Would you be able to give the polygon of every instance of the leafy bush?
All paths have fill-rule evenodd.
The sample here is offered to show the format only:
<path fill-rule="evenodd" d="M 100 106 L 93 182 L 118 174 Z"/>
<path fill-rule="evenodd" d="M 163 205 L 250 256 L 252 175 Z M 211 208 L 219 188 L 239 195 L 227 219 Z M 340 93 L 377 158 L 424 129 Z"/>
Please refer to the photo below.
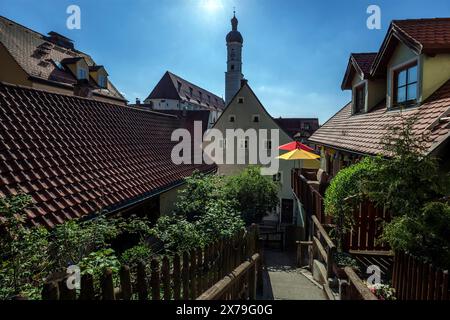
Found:
<path fill-rule="evenodd" d="M 197 228 L 196 224 L 188 221 L 184 217 L 178 216 L 164 216 L 159 219 L 153 229 L 153 233 L 159 240 L 163 242 L 165 250 L 172 252 L 177 252 L 186 251 L 199 246 L 203 246 L 205 242 L 202 232 Z"/>
<path fill-rule="evenodd" d="M 48 258 L 48 233 L 46 229 L 39 227 L 35 227 L 29 228 L 24 225 L 25 217 L 22 211 L 31 205 L 32 199 L 28 196 L 20 195 L 15 197 L 0 199 L 0 216 L 3 218 L 1 227 L 0 238 L 0 299 L 8 299 L 15 295 L 22 295 L 34 299 L 39 292 L 32 289 L 41 285 L 49 269 Z"/>
<path fill-rule="evenodd" d="M 83 222 L 72 220 L 56 227 L 53 233 L 53 237 L 50 248 L 51 250 L 51 257 L 54 269 L 58 269 L 65 268 L 70 265 L 76 264 L 92 252 L 109 246 L 110 241 L 118 235 L 119 231 L 112 220 L 109 220 L 102 216 L 96 219 Z"/>
<path fill-rule="evenodd" d="M 418 215 L 410 216 L 405 215 L 400 217 L 395 218 L 392 222 L 385 225 L 382 239 L 388 242 L 394 250 L 402 250 L 410 253 L 436 265 L 443 268 L 450 268 L 450 205 L 438 202 L 432 202 L 425 205 Z"/>
<path fill-rule="evenodd" d="M 237 205 L 236 210 L 241 213 L 243 218 L 247 225 L 261 222 L 262 218 L 275 209 L 279 202 L 278 193 L 279 187 L 271 178 L 261 175 L 259 166 L 249 166 L 237 175 L 228 177 L 228 180 L 226 186 L 226 196 L 231 201 L 235 201 Z"/>
<path fill-rule="evenodd" d="M 335 233 L 339 248 L 342 248 L 342 241 L 343 235 L 351 229 L 354 223 L 353 214 L 353 209 L 356 204 L 362 201 L 366 192 L 365 185 L 371 178 L 372 174 L 376 168 L 376 159 L 368 157 L 361 161 L 347 168 L 340 170 L 336 176 L 332 180 L 328 188 L 325 193 L 324 206 L 325 204 L 325 212 L 329 215 L 335 218 L 337 227 Z"/>
<path fill-rule="evenodd" d="M 153 253 L 151 249 L 147 244 L 143 243 L 140 244 L 129 249 L 123 252 L 120 258 L 121 263 L 128 266 L 133 267 L 137 265 L 140 261 L 142 261 L 147 264 L 150 263 Z"/>
<path fill-rule="evenodd" d="M 189 221 L 196 221 L 200 217 L 206 213 L 206 209 L 209 203 L 225 198 L 225 178 L 220 176 L 201 173 L 199 171 L 195 171 L 192 176 L 185 179 L 186 183 L 185 187 L 179 191 L 175 212 L 176 215 L 184 216 Z"/>
<path fill-rule="evenodd" d="M 100 282 L 102 278 L 104 272 L 107 267 L 112 270 L 113 276 L 113 280 L 116 286 L 118 283 L 118 273 L 120 269 L 120 263 L 113 249 L 108 248 L 106 249 L 102 249 L 90 253 L 79 262 L 79 265 L 82 275 L 89 274 L 93 276 L 94 282 L 94 288 L 98 290 L 100 287 Z"/>
<path fill-rule="evenodd" d="M 229 202 L 222 200 L 213 203 L 209 203 L 206 209 L 206 213 L 201 217 L 196 226 L 206 243 L 223 238 L 232 236 L 245 227 L 244 221 L 242 219 L 240 214 L 231 206 Z"/>

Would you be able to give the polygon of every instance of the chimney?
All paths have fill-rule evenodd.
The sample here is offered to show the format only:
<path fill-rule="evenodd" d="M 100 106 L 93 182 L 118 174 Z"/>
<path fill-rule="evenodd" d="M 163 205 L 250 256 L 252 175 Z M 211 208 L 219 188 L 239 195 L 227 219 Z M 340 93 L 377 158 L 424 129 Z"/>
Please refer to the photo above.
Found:
<path fill-rule="evenodd" d="M 248 83 L 248 80 L 246 79 L 242 79 L 241 82 L 241 88 Z"/>
<path fill-rule="evenodd" d="M 140 99 L 138 98 L 136 98 L 136 105 L 140 105 L 141 103 Z"/>
<path fill-rule="evenodd" d="M 91 98 L 92 96 L 92 87 L 89 83 L 89 80 L 85 79 L 79 79 L 75 85 L 74 83 L 74 95 L 77 96 L 87 98 Z"/>

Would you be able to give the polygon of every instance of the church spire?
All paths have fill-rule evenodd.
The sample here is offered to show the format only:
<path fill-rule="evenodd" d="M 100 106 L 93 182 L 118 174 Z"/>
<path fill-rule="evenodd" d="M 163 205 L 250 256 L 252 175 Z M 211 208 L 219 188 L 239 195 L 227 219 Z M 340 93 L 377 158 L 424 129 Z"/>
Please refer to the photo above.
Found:
<path fill-rule="evenodd" d="M 227 65 L 225 91 L 226 101 L 227 105 L 241 87 L 241 80 L 243 79 L 242 68 L 242 56 L 243 38 L 241 34 L 238 30 L 238 21 L 235 10 L 233 10 L 233 17 L 231 20 L 232 30 L 228 34 L 226 38 L 227 48 Z"/>
<path fill-rule="evenodd" d="M 234 8 L 233 13 L 233 18 L 231 19 L 232 29 L 233 31 L 237 31 L 238 21 L 238 19 L 236 17 L 236 12 Z"/>

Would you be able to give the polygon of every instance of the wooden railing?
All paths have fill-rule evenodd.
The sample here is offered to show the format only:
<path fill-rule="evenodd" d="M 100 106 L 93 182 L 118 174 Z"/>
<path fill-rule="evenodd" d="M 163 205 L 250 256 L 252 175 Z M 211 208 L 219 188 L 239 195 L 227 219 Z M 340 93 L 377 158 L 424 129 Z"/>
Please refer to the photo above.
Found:
<path fill-rule="evenodd" d="M 378 300 L 378 298 L 369 290 L 367 286 L 357 275 L 352 268 L 346 267 L 344 270 L 347 277 L 347 281 L 341 284 L 341 300 Z"/>
<path fill-rule="evenodd" d="M 255 254 L 248 260 L 243 263 L 232 272 L 214 285 L 200 296 L 197 300 L 255 300 L 256 298 L 257 280 L 258 266 L 261 262 L 261 258 L 259 254 Z"/>
<path fill-rule="evenodd" d="M 318 218 L 320 222 L 325 223 L 325 216 L 323 196 L 315 189 L 308 183 L 308 179 L 302 175 L 300 170 L 297 169 L 292 171 L 291 181 L 292 185 L 292 189 L 302 204 L 304 209 L 307 214 L 307 220 L 309 220 L 310 215 L 314 215 Z"/>
<path fill-rule="evenodd" d="M 311 229 L 312 251 L 310 257 L 310 267 L 312 271 L 312 267 L 313 260 L 317 260 L 321 262 L 325 265 L 326 271 L 325 279 L 325 283 L 328 282 L 328 278 L 333 278 L 334 273 L 333 270 L 333 258 L 336 251 L 336 247 L 326 231 L 323 227 L 319 221 L 316 216 L 313 215 L 311 219 L 312 219 Z"/>
<path fill-rule="evenodd" d="M 251 260 L 251 268 L 241 272 L 237 277 L 238 280 L 233 280 L 229 288 L 235 288 L 234 284 L 238 283 L 237 287 L 248 287 L 253 286 L 251 277 L 244 277 L 243 274 L 258 274 L 258 284 L 261 288 L 261 263 L 257 264 L 257 269 L 252 269 L 259 260 L 259 242 L 258 229 L 256 225 L 252 225 L 248 230 L 240 232 L 233 237 L 221 240 L 204 247 L 194 248 L 188 252 L 155 258 L 148 263 L 140 262 L 134 269 L 123 265 L 118 272 L 114 273 L 110 268 L 106 268 L 99 282 L 94 280 L 92 275 L 86 274 L 81 277 L 81 288 L 78 290 L 67 285 L 68 275 L 64 274 L 62 276 L 52 275 L 45 284 L 41 295 L 44 300 L 173 300 L 194 300 L 231 274 L 247 263 Z M 226 289 L 226 297 L 236 298 L 242 296 L 234 291 Z M 248 295 L 253 296 L 252 290 Z"/>
<path fill-rule="evenodd" d="M 449 290 L 449 277 L 448 270 L 444 270 L 434 267 L 432 264 L 426 263 L 408 254 L 401 252 L 396 252 L 394 259 L 393 278 L 392 280 L 393 286 L 396 290 L 396 296 L 398 300 L 449 300 L 450 295 Z"/>

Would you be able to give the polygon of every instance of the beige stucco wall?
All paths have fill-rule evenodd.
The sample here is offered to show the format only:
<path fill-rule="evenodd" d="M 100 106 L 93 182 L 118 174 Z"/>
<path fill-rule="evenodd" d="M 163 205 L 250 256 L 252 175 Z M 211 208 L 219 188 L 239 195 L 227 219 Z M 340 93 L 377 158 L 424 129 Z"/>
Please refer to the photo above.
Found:
<path fill-rule="evenodd" d="M 225 137 L 226 129 L 242 129 L 245 131 L 252 128 L 257 129 L 279 129 L 279 145 L 293 141 L 282 129 L 281 131 L 279 127 L 265 110 L 248 86 L 244 86 L 237 95 L 235 99 L 231 102 L 213 128 L 220 130 Z M 280 199 L 293 199 L 291 184 L 291 170 L 294 168 L 295 162 L 289 161 L 279 160 L 279 172 L 282 172 L 282 180 L 280 183 L 280 188 L 279 195 Z M 218 164 L 218 174 L 223 175 L 235 175 L 248 166 L 248 159 L 245 164 Z M 235 157 L 240 143 L 235 139 L 234 147 Z M 258 123 L 253 122 L 253 115 L 259 115 L 260 118 Z M 228 120 L 230 115 L 235 115 L 235 122 L 233 123 Z M 244 104 L 238 104 L 238 98 L 244 98 Z M 276 143 L 272 141 L 272 148 L 276 150 Z M 269 130 L 267 139 L 270 140 L 271 138 Z M 259 146 L 256 147 L 259 153 Z M 272 175 L 267 178 L 272 179 Z"/>
<path fill-rule="evenodd" d="M 31 86 L 31 81 L 28 80 L 28 76 L 26 73 L 14 59 L 6 49 L 2 43 L 0 43 L 0 81 L 24 86 Z"/>
<path fill-rule="evenodd" d="M 412 61 L 419 58 L 417 54 L 408 47 L 402 43 L 399 44 L 392 55 L 388 63 L 387 68 L 387 83 L 386 81 L 387 103 L 388 107 L 391 107 L 392 103 L 393 79 L 394 70 L 398 67 L 404 64 Z M 421 75 L 420 69 L 421 67 L 419 62 L 418 71 L 418 77 L 420 83 L 420 73 Z"/>
<path fill-rule="evenodd" d="M 433 57 L 429 56 L 423 55 L 421 60 L 423 68 L 423 72 L 422 79 L 423 82 L 422 87 L 422 101 L 426 99 L 438 89 L 447 81 L 450 79 L 450 54 L 441 54 Z"/>
<path fill-rule="evenodd" d="M 175 209 L 175 205 L 177 201 L 178 191 L 182 190 L 183 187 L 184 189 L 184 185 L 170 190 L 160 195 L 160 215 L 163 216 L 172 214 L 173 210 Z"/>

